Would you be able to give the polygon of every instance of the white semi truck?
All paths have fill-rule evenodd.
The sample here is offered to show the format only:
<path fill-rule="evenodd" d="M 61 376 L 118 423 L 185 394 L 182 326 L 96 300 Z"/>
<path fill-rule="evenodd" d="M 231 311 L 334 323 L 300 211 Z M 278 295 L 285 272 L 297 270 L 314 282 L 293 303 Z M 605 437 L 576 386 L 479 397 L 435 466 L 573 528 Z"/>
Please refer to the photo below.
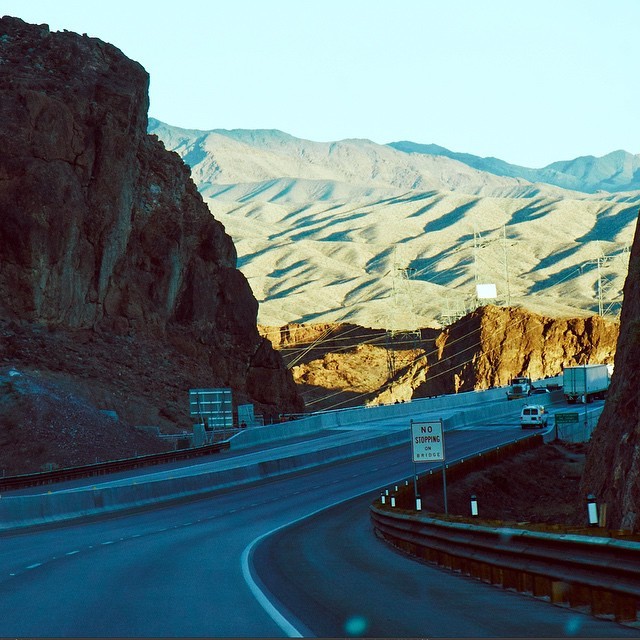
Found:
<path fill-rule="evenodd" d="M 594 399 L 600 399 L 604 397 L 609 387 L 610 379 L 609 365 L 604 364 L 590 364 L 578 366 L 565 367 L 563 371 L 563 392 L 568 403 L 573 404 L 579 401 L 583 403 L 591 402 Z"/>
<path fill-rule="evenodd" d="M 509 388 L 506 393 L 508 400 L 529 397 L 533 388 L 534 388 L 530 377 L 521 376 L 512 378 Z"/>

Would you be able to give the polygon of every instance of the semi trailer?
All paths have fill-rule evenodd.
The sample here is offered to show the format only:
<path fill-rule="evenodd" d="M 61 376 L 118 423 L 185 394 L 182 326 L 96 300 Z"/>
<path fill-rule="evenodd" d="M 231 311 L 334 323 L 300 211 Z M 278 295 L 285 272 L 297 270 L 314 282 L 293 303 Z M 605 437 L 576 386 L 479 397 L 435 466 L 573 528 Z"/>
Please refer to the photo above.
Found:
<path fill-rule="evenodd" d="M 573 404 L 579 401 L 584 403 L 588 403 L 595 399 L 600 399 L 604 397 L 609 387 L 610 380 L 609 367 L 605 364 L 590 364 L 578 366 L 565 367 L 563 371 L 563 392 L 568 403 Z"/>

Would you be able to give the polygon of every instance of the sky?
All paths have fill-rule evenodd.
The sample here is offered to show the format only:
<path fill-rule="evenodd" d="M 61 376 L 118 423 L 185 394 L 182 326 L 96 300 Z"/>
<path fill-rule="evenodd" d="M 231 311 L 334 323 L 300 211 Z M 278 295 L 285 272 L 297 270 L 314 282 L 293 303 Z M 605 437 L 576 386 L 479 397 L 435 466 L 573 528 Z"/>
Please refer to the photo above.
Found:
<path fill-rule="evenodd" d="M 640 22 L 640 0 L 245 0 L 111 0 L 105 3 L 82 0 L 0 0 L 0 15 L 11 15 L 32 23 L 47 23 L 53 31 L 66 29 L 111 42 L 150 73 L 150 115 L 170 125 L 193 129 L 279 129 L 298 137 L 320 142 L 362 137 L 382 144 L 401 140 L 438 144 L 454 151 L 497 157 L 508 162 L 534 168 L 584 155 L 601 156 L 619 149 L 640 154 L 640 100 L 638 26 Z"/>

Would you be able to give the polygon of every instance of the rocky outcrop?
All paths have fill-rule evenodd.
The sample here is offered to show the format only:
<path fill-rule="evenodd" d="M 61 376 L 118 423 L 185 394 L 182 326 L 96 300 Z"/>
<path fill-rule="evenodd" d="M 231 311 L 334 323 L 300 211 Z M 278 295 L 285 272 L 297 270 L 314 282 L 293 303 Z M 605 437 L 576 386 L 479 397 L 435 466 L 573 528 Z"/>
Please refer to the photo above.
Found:
<path fill-rule="evenodd" d="M 489 306 L 481 307 L 442 330 L 427 328 L 402 336 L 346 324 L 288 325 L 281 328 L 259 328 L 283 353 L 308 404 L 317 409 L 367 404 L 385 404 L 405 401 L 415 398 L 507 385 L 514 375 L 528 375 L 537 379 L 557 375 L 567 366 L 592 362 L 609 363 L 613 361 L 618 333 L 618 324 L 598 317 L 554 319 L 537 315 L 521 309 Z"/>
<path fill-rule="evenodd" d="M 446 328 L 436 339 L 434 352 L 427 354 L 429 369 L 425 383 L 416 389 L 415 397 L 421 397 L 508 385 L 513 376 L 526 375 L 538 379 L 560 374 L 563 367 L 588 363 L 612 363 L 619 329 L 617 324 L 597 316 L 584 318 L 552 319 L 520 309 L 486 306 L 478 309 Z"/>
<path fill-rule="evenodd" d="M 347 323 L 321 323 L 309 325 L 292 323 L 279 327 L 259 327 L 261 334 L 267 337 L 280 352 L 290 368 L 308 409 L 316 410 L 405 401 L 412 397 L 414 388 L 424 380 L 426 369 L 423 354 L 433 343 L 437 330 L 427 329 L 412 334 L 411 339 L 396 334 L 393 338 L 384 330 L 367 328 Z M 398 372 L 390 379 L 391 370 Z"/>
<path fill-rule="evenodd" d="M 147 135 L 148 75 L 141 66 L 125 57 L 117 48 L 96 39 L 67 32 L 51 33 L 46 25 L 31 25 L 7 16 L 0 23 L 0 319 L 20 326 L 23 336 L 31 327 L 46 326 L 49 332 L 83 332 L 157 341 L 171 349 L 148 349 L 147 354 L 178 353 L 199 359 L 209 373 L 187 380 L 189 387 L 232 387 L 240 401 L 256 402 L 258 411 L 270 415 L 303 408 L 295 386 L 280 357 L 256 331 L 257 303 L 244 277 L 236 268 L 236 251 L 230 238 L 209 212 L 178 155 L 165 150 L 155 136 Z M 106 380 L 113 377 L 108 358 L 101 376 Z M 162 382 L 158 379 L 157 402 L 162 404 Z M 151 369 L 165 364 L 150 358 Z M 91 350 L 91 339 L 82 348 Z"/>
<path fill-rule="evenodd" d="M 605 407 L 592 437 L 582 482 L 583 497 L 592 492 L 596 497 L 601 509 L 605 509 L 604 517 L 605 523 L 609 528 L 624 528 L 640 531 L 640 394 L 638 390 L 638 371 L 640 360 L 640 234 L 637 230 L 632 247 L 628 273 L 624 288 L 624 300 L 620 323 L 620 334 L 615 359 L 615 366 Z"/>

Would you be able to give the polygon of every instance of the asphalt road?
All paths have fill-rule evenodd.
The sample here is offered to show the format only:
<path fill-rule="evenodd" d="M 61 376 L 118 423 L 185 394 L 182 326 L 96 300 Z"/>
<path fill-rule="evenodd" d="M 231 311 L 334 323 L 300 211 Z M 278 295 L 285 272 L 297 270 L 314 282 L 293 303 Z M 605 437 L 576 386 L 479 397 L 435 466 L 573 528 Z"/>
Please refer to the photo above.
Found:
<path fill-rule="evenodd" d="M 323 512 L 267 538 L 254 553 L 255 570 L 266 590 L 277 595 L 280 607 L 295 626 L 299 620 L 301 634 L 325 637 L 363 636 L 372 637 L 442 637 L 453 638 L 474 637 L 549 638 L 572 637 L 640 637 L 640 629 L 632 629 L 484 583 L 408 558 L 375 537 L 366 513 L 370 499 L 361 498 Z"/>
<path fill-rule="evenodd" d="M 640 632 L 569 611 L 440 571 L 400 556 L 370 535 L 368 506 L 382 488 L 411 475 L 413 468 L 407 446 L 324 468 L 213 495 L 208 498 L 97 521 L 0 536 L 0 636 L 125 637 L 273 637 L 285 635 L 390 635 L 557 636 L 561 630 L 577 632 L 559 635 L 640 636 Z M 493 425 L 447 433 L 447 454 L 453 458 L 522 435 L 517 424 L 504 427 Z"/>

